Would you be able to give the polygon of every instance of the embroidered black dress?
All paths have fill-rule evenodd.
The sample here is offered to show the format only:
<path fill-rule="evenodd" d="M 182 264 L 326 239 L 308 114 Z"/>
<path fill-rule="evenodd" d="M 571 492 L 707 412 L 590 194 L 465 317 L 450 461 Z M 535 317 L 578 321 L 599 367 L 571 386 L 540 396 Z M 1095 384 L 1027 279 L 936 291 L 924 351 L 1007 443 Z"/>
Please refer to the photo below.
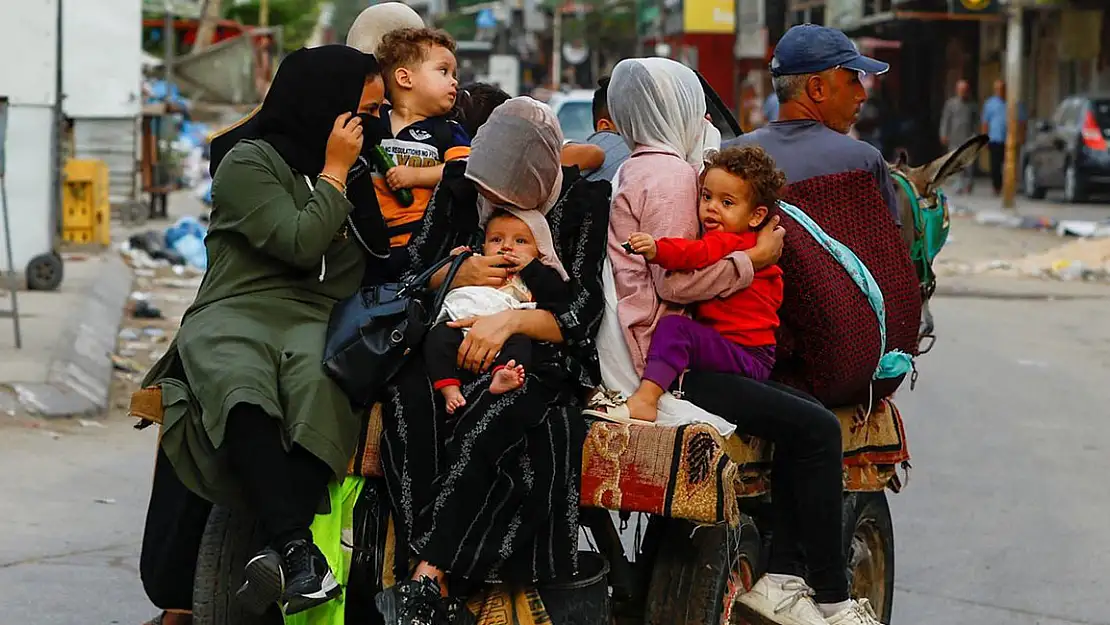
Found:
<path fill-rule="evenodd" d="M 562 194 L 547 216 L 559 255 L 570 276 L 571 298 L 553 310 L 565 340 L 561 345 L 537 342 L 533 365 L 522 388 L 502 395 L 490 395 L 488 373 L 463 382 L 467 408 L 453 419 L 445 412 L 443 398 L 433 388 L 420 357 L 414 358 L 395 379 L 385 403 L 382 456 L 387 485 L 401 542 L 406 542 L 411 554 L 458 577 L 476 581 L 534 582 L 568 577 L 576 571 L 581 451 L 586 429 L 581 416 L 586 394 L 601 379 L 594 341 L 604 310 L 601 271 L 606 249 L 610 184 L 584 180 L 575 169 L 565 169 Z M 474 244 L 479 235 L 475 185 L 463 177 L 466 164 L 448 164 L 443 180 L 425 214 L 421 229 L 408 247 L 411 270 L 420 271 L 459 245 Z"/>

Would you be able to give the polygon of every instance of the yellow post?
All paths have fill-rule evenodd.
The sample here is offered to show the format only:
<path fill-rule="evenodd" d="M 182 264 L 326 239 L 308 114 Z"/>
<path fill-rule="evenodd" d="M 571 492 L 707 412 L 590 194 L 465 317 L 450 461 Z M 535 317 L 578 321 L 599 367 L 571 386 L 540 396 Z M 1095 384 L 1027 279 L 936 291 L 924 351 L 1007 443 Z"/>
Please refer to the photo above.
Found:
<path fill-rule="evenodd" d="M 1016 0 L 1012 0 L 1009 8 L 1006 53 L 1006 63 L 1007 127 L 1003 173 L 1002 204 L 1004 208 L 1013 209 L 1015 205 L 1018 153 L 1019 145 L 1024 138 L 1020 136 L 1020 102 L 1022 97 L 1023 13 L 1021 4 Z"/>
<path fill-rule="evenodd" d="M 260 0 L 259 22 L 259 26 L 263 27 L 267 27 L 269 24 L 269 4 L 268 0 Z"/>

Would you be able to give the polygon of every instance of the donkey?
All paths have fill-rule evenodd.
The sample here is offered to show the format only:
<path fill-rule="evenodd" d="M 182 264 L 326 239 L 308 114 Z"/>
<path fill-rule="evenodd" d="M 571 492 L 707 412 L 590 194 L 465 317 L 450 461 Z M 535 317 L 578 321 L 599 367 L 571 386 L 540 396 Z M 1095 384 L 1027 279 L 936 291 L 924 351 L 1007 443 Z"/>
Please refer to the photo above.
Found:
<path fill-rule="evenodd" d="M 891 175 L 896 179 L 895 190 L 902 227 L 901 234 L 909 250 L 918 236 L 914 220 L 915 208 L 926 209 L 937 207 L 942 201 L 938 192 L 945 181 L 974 163 L 989 140 L 987 135 L 982 134 L 971 138 L 950 152 L 924 165 L 913 167 L 908 165 L 906 151 L 900 151 L 896 162 L 888 165 Z M 919 331 L 919 351 L 924 354 L 932 348 L 934 323 L 928 304 L 932 289 L 931 285 L 923 291 L 922 319 Z M 941 206 L 946 222 L 948 218 L 948 206 Z M 929 338 L 929 345 L 922 349 L 920 345 Z"/>

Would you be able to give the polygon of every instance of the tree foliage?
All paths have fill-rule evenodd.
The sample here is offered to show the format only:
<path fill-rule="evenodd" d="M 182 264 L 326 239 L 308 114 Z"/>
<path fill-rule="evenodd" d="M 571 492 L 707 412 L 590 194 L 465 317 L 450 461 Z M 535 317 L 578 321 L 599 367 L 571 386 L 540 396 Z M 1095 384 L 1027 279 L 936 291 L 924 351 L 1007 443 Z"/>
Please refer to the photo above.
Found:
<path fill-rule="evenodd" d="M 312 32 L 318 16 L 320 0 L 269 0 L 269 25 L 282 26 L 285 51 L 291 51 L 302 47 Z M 251 0 L 248 2 L 227 7 L 224 13 L 226 18 L 250 25 L 259 24 L 260 8 L 260 0 Z"/>
<path fill-rule="evenodd" d="M 600 53 L 604 59 L 617 59 L 635 54 L 637 46 L 637 0 L 576 0 L 577 4 L 584 9 L 579 12 L 568 12 L 563 14 L 563 40 L 570 42 L 581 42 Z M 553 11 L 555 4 L 549 0 L 548 5 Z"/>

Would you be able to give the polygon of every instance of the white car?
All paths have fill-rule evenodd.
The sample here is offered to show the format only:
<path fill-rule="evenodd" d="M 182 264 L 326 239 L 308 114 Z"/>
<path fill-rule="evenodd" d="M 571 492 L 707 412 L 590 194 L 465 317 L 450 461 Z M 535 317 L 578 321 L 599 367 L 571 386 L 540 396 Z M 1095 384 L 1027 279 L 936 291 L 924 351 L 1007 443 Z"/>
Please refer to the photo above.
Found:
<path fill-rule="evenodd" d="M 585 142 L 588 137 L 594 133 L 592 106 L 594 91 L 582 89 L 554 93 L 547 102 L 558 118 L 565 140 L 569 142 Z"/>

